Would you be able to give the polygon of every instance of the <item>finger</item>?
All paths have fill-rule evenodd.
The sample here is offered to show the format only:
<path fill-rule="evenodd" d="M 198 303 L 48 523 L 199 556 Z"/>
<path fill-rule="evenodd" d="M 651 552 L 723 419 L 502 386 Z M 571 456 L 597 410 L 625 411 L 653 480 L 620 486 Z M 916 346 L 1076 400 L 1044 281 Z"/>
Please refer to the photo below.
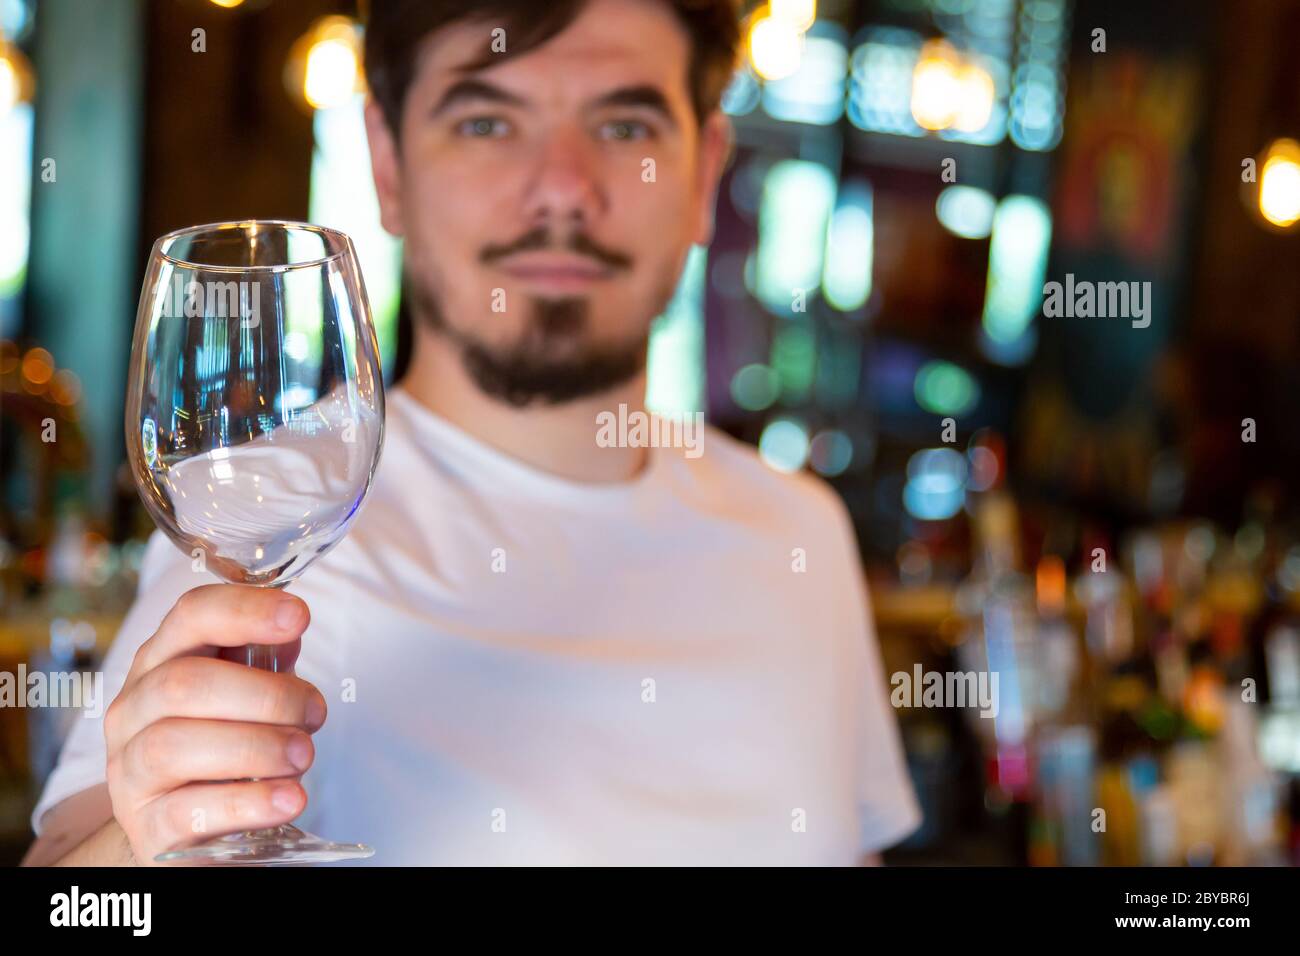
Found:
<path fill-rule="evenodd" d="M 166 660 L 212 647 L 236 647 L 248 644 L 280 644 L 295 640 L 304 632 L 311 618 L 307 604 L 296 596 L 274 589 L 228 584 L 212 584 L 198 587 L 182 595 L 168 613 L 153 636 L 143 643 L 137 652 L 127 679 L 127 685 Z"/>
<path fill-rule="evenodd" d="M 190 846 L 224 834 L 276 826 L 291 821 L 305 809 L 308 797 L 297 779 L 285 779 L 192 784 L 161 795 L 143 809 L 141 817 L 152 853 L 161 853 Z"/>
<path fill-rule="evenodd" d="M 236 663 L 204 657 L 179 657 L 166 662 L 142 675 L 130 692 L 114 702 L 105 718 L 105 734 L 110 746 L 128 741 L 148 726 L 169 717 L 206 719 L 291 726 L 314 732 L 324 723 L 327 707 L 323 695 L 308 682 L 292 674 L 267 672 Z"/>
<path fill-rule="evenodd" d="M 147 727 L 129 740 L 120 755 L 122 774 L 132 801 L 139 806 L 165 792 L 193 782 L 221 782 L 253 777 L 300 776 L 314 761 L 314 746 L 309 735 L 294 728 L 213 720 L 166 718 Z"/>

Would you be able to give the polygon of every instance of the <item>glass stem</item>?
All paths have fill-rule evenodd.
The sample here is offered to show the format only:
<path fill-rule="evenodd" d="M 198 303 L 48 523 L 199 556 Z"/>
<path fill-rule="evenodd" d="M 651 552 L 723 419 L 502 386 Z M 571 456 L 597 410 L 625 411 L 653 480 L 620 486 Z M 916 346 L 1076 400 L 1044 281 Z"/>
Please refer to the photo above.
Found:
<path fill-rule="evenodd" d="M 244 663 L 248 666 L 272 672 L 281 672 L 277 653 L 278 645 L 252 644 L 244 645 Z M 267 587 L 278 590 L 283 588 L 287 582 L 269 585 Z M 246 782 L 255 782 L 260 778 L 246 778 Z M 268 835 L 271 831 L 249 831 Z"/>
<path fill-rule="evenodd" d="M 248 666 L 272 672 L 279 672 L 284 669 L 278 664 L 277 645 L 248 644 L 244 646 L 244 663 Z M 289 581 L 282 581 L 262 586 L 269 589 L 282 590 L 288 585 Z"/>
<path fill-rule="evenodd" d="M 276 645 L 249 644 L 244 647 L 244 663 L 248 666 L 268 671 L 277 672 L 279 669 L 276 651 Z"/>

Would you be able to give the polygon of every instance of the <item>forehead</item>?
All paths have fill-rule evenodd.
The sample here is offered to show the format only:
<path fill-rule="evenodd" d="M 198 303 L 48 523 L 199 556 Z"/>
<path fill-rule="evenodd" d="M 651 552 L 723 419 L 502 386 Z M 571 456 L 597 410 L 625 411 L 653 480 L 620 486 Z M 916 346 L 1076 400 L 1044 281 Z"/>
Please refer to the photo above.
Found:
<path fill-rule="evenodd" d="M 430 36 L 421 48 L 413 84 L 429 97 L 468 75 L 465 66 L 486 60 L 487 64 L 477 75 L 491 78 L 493 82 L 529 96 L 596 95 L 613 87 L 637 84 L 655 84 L 670 102 L 689 109 L 687 82 L 691 41 L 665 0 L 590 0 L 572 21 L 550 39 L 523 53 L 503 57 L 499 65 L 491 62 L 492 31 L 499 26 L 507 31 L 504 40 L 508 51 L 510 42 L 508 27 L 485 18 L 454 23 Z"/>

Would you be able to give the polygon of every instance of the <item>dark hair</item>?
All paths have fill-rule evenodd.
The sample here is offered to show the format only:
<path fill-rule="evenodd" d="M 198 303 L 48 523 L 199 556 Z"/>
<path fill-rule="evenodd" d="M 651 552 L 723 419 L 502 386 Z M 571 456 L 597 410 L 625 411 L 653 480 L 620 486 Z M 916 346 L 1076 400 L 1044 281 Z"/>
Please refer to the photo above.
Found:
<path fill-rule="evenodd" d="M 372 0 L 362 5 L 366 20 L 364 65 L 370 89 L 394 135 L 400 133 L 400 119 L 407 92 L 412 81 L 420 46 L 431 33 L 454 23 L 469 20 L 489 21 L 505 28 L 509 40 L 505 53 L 492 53 L 486 36 L 483 56 L 469 65 L 469 69 L 483 68 L 491 62 L 528 52 L 562 31 L 577 17 L 589 0 Z M 716 108 L 734 70 L 740 41 L 739 0 L 662 0 L 670 6 L 690 37 L 691 53 L 688 81 L 697 121 L 701 121 Z"/>

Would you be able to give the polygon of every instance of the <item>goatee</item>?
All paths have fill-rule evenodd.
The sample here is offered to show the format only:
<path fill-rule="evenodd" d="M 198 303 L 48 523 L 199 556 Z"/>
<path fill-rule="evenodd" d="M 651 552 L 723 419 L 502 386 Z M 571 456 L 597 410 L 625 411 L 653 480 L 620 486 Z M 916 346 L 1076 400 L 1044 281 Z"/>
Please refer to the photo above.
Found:
<path fill-rule="evenodd" d="M 412 281 L 407 286 L 413 292 L 418 317 L 458 346 L 463 367 L 482 393 L 520 409 L 534 404 L 555 405 L 606 392 L 631 380 L 644 369 L 647 355 L 648 333 L 624 342 L 596 348 L 582 348 L 581 340 L 588 323 L 589 301 L 583 297 L 535 298 L 530 301 L 530 319 L 522 339 L 507 346 L 491 346 L 465 335 L 448 324 L 434 298 Z"/>

